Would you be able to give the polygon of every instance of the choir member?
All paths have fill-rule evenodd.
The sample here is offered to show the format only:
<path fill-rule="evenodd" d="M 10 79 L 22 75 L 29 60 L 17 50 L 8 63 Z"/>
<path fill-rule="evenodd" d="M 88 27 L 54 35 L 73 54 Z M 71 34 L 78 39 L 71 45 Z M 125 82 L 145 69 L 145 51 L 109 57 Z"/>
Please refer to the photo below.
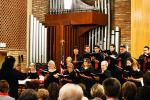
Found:
<path fill-rule="evenodd" d="M 28 75 L 30 79 L 39 79 L 38 73 L 37 73 L 35 64 L 33 63 L 31 63 L 29 67 L 30 69 L 30 71 Z"/>
<path fill-rule="evenodd" d="M 72 63 L 72 58 L 71 57 L 67 57 L 65 62 L 63 66 L 62 64 L 62 67 L 65 71 L 67 69 L 67 65 L 68 63 Z"/>
<path fill-rule="evenodd" d="M 95 80 L 100 82 L 101 83 L 107 78 L 111 77 L 111 73 L 108 69 L 107 71 L 108 63 L 107 61 L 102 61 L 101 64 L 101 70 L 99 70 L 96 74 L 96 76 L 94 76 Z"/>
<path fill-rule="evenodd" d="M 109 49 L 110 50 L 105 51 L 105 60 L 109 61 L 108 62 L 109 65 L 111 61 L 111 60 L 116 59 L 118 56 L 118 54 L 115 50 L 115 45 L 114 44 L 110 44 Z"/>
<path fill-rule="evenodd" d="M 79 50 L 76 46 L 73 51 L 73 58 L 72 56 L 73 60 L 73 63 L 76 69 L 77 67 L 79 70 L 79 68 L 83 62 L 82 60 L 82 56 L 80 55 L 79 54 Z"/>
<path fill-rule="evenodd" d="M 133 64 L 133 59 L 132 58 L 128 58 L 126 62 L 126 66 L 122 69 L 123 77 L 124 78 L 130 77 L 131 75 L 132 68 Z"/>
<path fill-rule="evenodd" d="M 62 76 L 61 82 L 62 80 L 63 84 L 68 83 L 77 83 L 77 75 L 75 71 L 74 70 L 74 65 L 72 63 L 68 63 L 67 65 L 67 69 Z"/>
<path fill-rule="evenodd" d="M 138 87 L 141 86 L 141 83 L 143 79 L 143 73 L 140 69 L 140 65 L 138 63 L 134 58 L 133 60 L 132 69 L 131 74 L 132 75 L 127 78 L 128 81 L 132 81 L 135 82 L 135 83 Z"/>
<path fill-rule="evenodd" d="M 94 47 L 94 51 L 95 51 L 91 56 L 91 62 L 93 66 L 95 69 L 96 70 L 100 70 L 101 63 L 104 59 L 104 56 L 102 52 L 101 53 L 101 49 L 100 46 L 96 45 Z"/>
<path fill-rule="evenodd" d="M 128 51 L 127 53 L 126 46 L 124 45 L 120 45 L 120 52 L 118 58 L 118 66 L 122 68 L 124 68 L 125 67 L 127 58 L 130 58 L 131 56 L 131 55 Z"/>
<path fill-rule="evenodd" d="M 141 71 L 146 72 L 148 68 L 146 67 L 148 67 L 147 62 L 148 64 L 148 56 L 150 56 L 150 54 L 149 47 L 147 46 L 145 46 L 143 50 L 143 54 L 139 56 L 139 63 L 141 66 Z"/>
<path fill-rule="evenodd" d="M 110 56 L 111 55 L 115 56 L 116 58 L 118 55 L 118 54 L 115 50 L 115 45 L 114 44 L 110 44 L 109 49 L 109 51 L 108 49 L 106 53 L 108 53 L 106 54 Z"/>
<path fill-rule="evenodd" d="M 90 89 L 94 83 L 93 80 L 93 76 L 92 78 L 91 73 L 94 73 L 94 70 L 92 66 L 89 58 L 85 58 L 83 63 L 80 69 L 78 70 L 80 71 L 79 74 L 80 82 L 86 85 L 86 88 L 88 92 L 89 95 L 90 93 L 90 91 L 89 93 Z"/>
<path fill-rule="evenodd" d="M 85 58 L 89 58 L 90 59 L 91 54 L 90 53 L 90 49 L 89 45 L 85 45 L 84 48 L 84 54 L 82 56 L 83 61 Z"/>
<path fill-rule="evenodd" d="M 44 87 L 47 88 L 50 83 L 54 82 L 59 83 L 59 81 L 58 77 L 59 79 L 58 72 L 56 69 L 56 66 L 54 61 L 50 60 L 48 63 L 48 71 L 45 77 L 44 82 Z"/>

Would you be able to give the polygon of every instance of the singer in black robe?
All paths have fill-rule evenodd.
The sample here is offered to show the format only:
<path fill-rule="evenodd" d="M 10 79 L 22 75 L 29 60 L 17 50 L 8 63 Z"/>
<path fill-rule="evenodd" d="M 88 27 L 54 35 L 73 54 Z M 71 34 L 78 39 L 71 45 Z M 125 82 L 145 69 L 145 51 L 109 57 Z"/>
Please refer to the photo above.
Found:
<path fill-rule="evenodd" d="M 47 88 L 48 88 L 49 84 L 53 82 L 59 83 L 59 78 L 58 73 L 60 73 L 56 70 L 56 66 L 54 61 L 50 60 L 48 63 L 48 71 L 45 77 L 44 82 L 44 87 Z"/>
<path fill-rule="evenodd" d="M 91 75 L 91 73 L 94 73 L 94 68 L 91 66 L 90 59 L 86 58 L 86 60 L 85 58 L 83 64 L 79 70 L 80 71 L 79 74 L 79 78 L 81 83 L 85 84 L 86 88 L 88 92 L 89 95 L 91 93 L 89 92 L 91 87 L 92 87 L 94 83 L 93 78 Z"/>
<path fill-rule="evenodd" d="M 77 74 L 74 69 L 74 65 L 72 63 L 68 63 L 67 68 L 67 69 L 62 76 L 62 79 L 61 80 L 63 84 L 70 83 L 78 83 L 77 78 Z"/>
<path fill-rule="evenodd" d="M 131 54 L 130 53 L 126 51 L 126 46 L 125 45 L 121 45 L 120 48 L 120 52 L 118 58 L 118 66 L 123 68 L 127 65 L 126 64 L 127 59 L 131 57 Z"/>

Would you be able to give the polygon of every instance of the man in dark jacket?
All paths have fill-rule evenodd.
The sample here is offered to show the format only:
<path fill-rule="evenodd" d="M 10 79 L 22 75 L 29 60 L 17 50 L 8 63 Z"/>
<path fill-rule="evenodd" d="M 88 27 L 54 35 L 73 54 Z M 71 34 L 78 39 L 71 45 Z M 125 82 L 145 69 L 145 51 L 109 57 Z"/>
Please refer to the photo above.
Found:
<path fill-rule="evenodd" d="M 126 46 L 125 45 L 121 45 L 120 48 L 120 52 L 118 58 L 118 66 L 122 68 L 124 68 L 126 65 L 126 60 L 131 57 L 131 55 L 128 51 L 127 53 Z"/>
<path fill-rule="evenodd" d="M 150 55 L 149 48 L 148 46 L 145 46 L 143 50 L 143 54 L 139 56 L 139 63 L 141 66 L 141 71 L 146 72 L 148 69 L 149 71 L 148 64 L 148 59 Z"/>

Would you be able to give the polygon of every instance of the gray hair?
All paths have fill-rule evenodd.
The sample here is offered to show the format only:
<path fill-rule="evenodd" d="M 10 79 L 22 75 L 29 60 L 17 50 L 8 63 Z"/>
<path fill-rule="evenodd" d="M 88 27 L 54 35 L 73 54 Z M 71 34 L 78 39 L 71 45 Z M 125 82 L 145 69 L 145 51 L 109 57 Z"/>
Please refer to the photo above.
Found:
<path fill-rule="evenodd" d="M 81 87 L 78 85 L 73 84 L 69 83 L 65 84 L 61 89 L 60 88 L 58 100 L 82 100 L 83 95 L 83 91 Z"/>

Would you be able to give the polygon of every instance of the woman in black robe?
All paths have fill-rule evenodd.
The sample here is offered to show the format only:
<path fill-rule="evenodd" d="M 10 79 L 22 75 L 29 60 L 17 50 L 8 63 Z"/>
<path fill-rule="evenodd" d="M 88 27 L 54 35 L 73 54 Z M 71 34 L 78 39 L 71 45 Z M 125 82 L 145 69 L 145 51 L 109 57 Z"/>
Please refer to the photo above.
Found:
<path fill-rule="evenodd" d="M 70 83 L 78 83 L 77 78 L 77 74 L 74 70 L 74 65 L 72 63 L 68 63 L 67 65 L 67 69 L 62 76 L 61 81 L 63 84 Z M 61 77 L 61 76 L 60 75 L 60 77 Z"/>
<path fill-rule="evenodd" d="M 59 79 L 57 78 L 59 78 L 58 73 L 60 73 L 56 70 L 56 66 L 54 61 L 50 60 L 48 63 L 48 71 L 46 75 L 45 76 L 44 83 L 44 87 L 47 88 L 48 88 L 49 84 L 53 82 L 59 83 Z"/>

